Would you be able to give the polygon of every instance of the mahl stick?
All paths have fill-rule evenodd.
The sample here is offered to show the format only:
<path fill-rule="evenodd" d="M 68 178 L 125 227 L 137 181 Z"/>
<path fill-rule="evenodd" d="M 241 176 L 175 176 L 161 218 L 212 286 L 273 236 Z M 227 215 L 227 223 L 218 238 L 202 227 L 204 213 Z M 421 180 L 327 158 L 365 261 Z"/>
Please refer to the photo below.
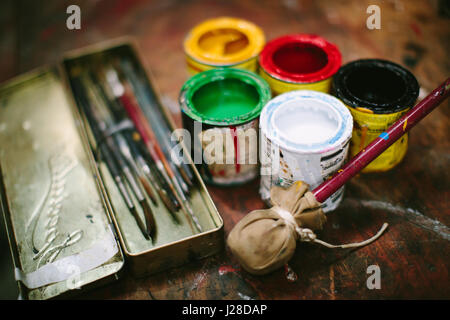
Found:
<path fill-rule="evenodd" d="M 445 81 L 390 127 L 387 131 L 382 133 L 366 147 L 354 157 L 335 174 L 331 179 L 324 182 L 312 191 L 318 202 L 323 202 L 372 161 L 413 127 L 428 114 L 448 97 L 450 92 L 450 77 Z"/>

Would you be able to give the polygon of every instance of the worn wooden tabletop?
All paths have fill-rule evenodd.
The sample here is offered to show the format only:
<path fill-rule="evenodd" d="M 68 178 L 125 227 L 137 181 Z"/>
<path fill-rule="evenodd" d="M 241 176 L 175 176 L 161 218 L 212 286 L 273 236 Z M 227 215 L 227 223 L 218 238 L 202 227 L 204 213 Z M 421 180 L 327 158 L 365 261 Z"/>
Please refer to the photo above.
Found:
<path fill-rule="evenodd" d="M 127 271 L 117 282 L 84 294 L 81 298 L 122 299 L 359 299 L 398 298 L 450 298 L 449 268 L 450 256 L 450 181 L 449 104 L 448 100 L 412 130 L 408 152 L 403 162 L 389 172 L 360 175 L 347 184 L 345 198 L 340 207 L 329 215 L 325 229 L 319 234 L 320 238 L 333 244 L 361 241 L 375 234 L 384 222 L 389 222 L 389 230 L 375 243 L 359 249 L 329 249 L 301 243 L 289 265 L 296 278 L 282 269 L 263 277 L 253 276 L 240 269 L 237 262 L 226 248 L 218 255 L 141 279 L 135 279 Z M 189 29 L 204 19 L 225 15 L 248 19 L 262 27 L 268 40 L 289 33 L 315 33 L 338 45 L 342 53 L 344 63 L 361 58 L 384 58 L 402 64 L 412 71 L 420 83 L 422 97 L 450 75 L 450 25 L 449 12 L 437 1 L 375 1 L 381 10 L 381 30 L 370 30 L 366 27 L 367 9 L 374 1 L 305 1 L 289 0 L 279 1 L 139 1 L 110 0 L 106 1 L 44 1 L 2 1 L 0 13 L 1 36 L 0 41 L 0 81 L 42 65 L 58 62 L 65 51 L 124 35 L 136 36 L 146 63 L 150 67 L 165 106 L 170 109 L 179 125 L 178 92 L 187 76 L 181 41 Z M 265 207 L 258 195 L 258 180 L 240 187 L 230 188 L 207 187 L 224 221 L 225 235 L 248 211 Z M 79 4 L 82 13 L 81 30 L 71 31 L 66 28 L 66 7 L 71 4 Z M 367 268 L 376 264 L 381 272 L 381 288 L 369 290 Z"/>

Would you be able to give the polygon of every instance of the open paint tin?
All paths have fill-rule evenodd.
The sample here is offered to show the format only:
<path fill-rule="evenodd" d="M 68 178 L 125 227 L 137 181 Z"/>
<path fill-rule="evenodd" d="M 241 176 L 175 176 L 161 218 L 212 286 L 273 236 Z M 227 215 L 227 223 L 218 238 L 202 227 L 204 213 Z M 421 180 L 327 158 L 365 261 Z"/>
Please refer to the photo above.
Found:
<path fill-rule="evenodd" d="M 189 73 L 193 75 L 206 70 L 221 67 L 228 67 L 244 69 L 254 72 L 257 72 L 257 58 L 265 43 L 265 39 L 263 31 L 256 25 L 248 21 L 240 19 L 227 17 L 218 18 L 207 20 L 196 26 L 189 33 L 184 42 L 184 49 Z"/>
<path fill-rule="evenodd" d="M 413 74 L 401 66 L 390 61 L 375 59 L 365 59 L 351 62 L 341 68 L 334 78 L 334 90 L 335 96 L 342 100 L 348 107 L 354 119 L 354 128 L 350 148 L 352 157 L 362 150 L 396 121 L 414 105 L 419 95 L 419 85 Z M 392 145 L 365 168 L 362 172 L 383 171 L 391 169 L 401 161 L 407 152 L 408 140 L 408 135 L 406 134 Z"/>
<path fill-rule="evenodd" d="M 271 98 L 270 87 L 264 80 L 254 73 L 244 70 L 229 68 L 208 70 L 198 74 L 189 79 L 182 87 L 179 100 L 181 106 L 183 125 L 190 137 L 186 141 L 190 141 L 191 155 L 203 178 L 207 183 L 219 185 L 231 185 L 244 183 L 258 176 L 258 118 L 263 107 Z"/>
<path fill-rule="evenodd" d="M 277 38 L 267 43 L 260 55 L 259 61 L 260 67 L 260 74 L 270 85 L 274 95 L 294 90 L 311 90 L 324 92 L 328 93 L 330 91 L 331 79 L 341 66 L 341 55 L 337 46 L 316 35 L 302 34 L 296 34 L 292 35 L 288 35 Z"/>
<path fill-rule="evenodd" d="M 344 163 L 347 157 L 349 141 L 351 137 L 353 122 L 351 114 L 342 102 L 329 94 L 308 90 L 299 90 L 282 94 L 269 101 L 262 111 L 260 118 L 260 149 L 261 175 L 260 192 L 262 199 L 268 203 L 270 198 L 270 190 L 273 185 L 287 187 L 297 180 L 301 180 L 309 184 L 311 188 L 315 188 L 337 171 Z M 342 199 L 344 190 L 343 186 L 324 203 L 324 211 L 330 211 L 336 208 Z"/>

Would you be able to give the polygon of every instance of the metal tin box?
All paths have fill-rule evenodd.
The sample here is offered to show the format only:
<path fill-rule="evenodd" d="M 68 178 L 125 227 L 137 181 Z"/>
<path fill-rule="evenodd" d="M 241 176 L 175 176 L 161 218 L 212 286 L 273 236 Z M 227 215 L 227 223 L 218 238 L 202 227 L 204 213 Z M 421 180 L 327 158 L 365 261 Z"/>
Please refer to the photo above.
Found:
<path fill-rule="evenodd" d="M 149 242 L 140 233 L 104 163 L 96 157 L 96 143 L 93 139 L 90 127 L 76 100 L 69 84 L 70 69 L 81 61 L 100 59 L 105 56 L 128 57 L 140 70 L 146 90 L 156 97 L 154 101 L 172 130 L 176 127 L 158 100 L 147 72 L 142 65 L 134 41 L 128 38 L 111 41 L 77 50 L 67 55 L 59 67 L 47 68 L 16 78 L 0 87 L 0 146 L 1 206 L 5 219 L 18 282 L 24 299 L 45 299 L 81 291 L 72 289 L 92 287 L 116 278 L 125 263 L 136 277 L 157 272 L 214 254 L 223 248 L 223 222 L 194 165 L 190 163 L 194 178 L 190 193 L 190 201 L 203 231 L 194 233 L 181 214 L 178 221 L 172 220 L 163 204 L 153 208 L 158 229 L 157 238 Z"/>

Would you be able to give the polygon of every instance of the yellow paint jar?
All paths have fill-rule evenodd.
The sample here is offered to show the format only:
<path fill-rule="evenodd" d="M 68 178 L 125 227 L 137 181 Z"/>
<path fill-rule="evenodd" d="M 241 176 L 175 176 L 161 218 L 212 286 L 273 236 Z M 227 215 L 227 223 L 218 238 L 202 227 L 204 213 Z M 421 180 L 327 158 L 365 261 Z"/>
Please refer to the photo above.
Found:
<path fill-rule="evenodd" d="M 216 68 L 228 67 L 248 70 L 256 73 L 258 67 L 257 58 L 265 43 L 265 37 L 263 31 L 256 25 L 248 21 L 241 19 L 229 17 L 220 17 L 205 21 L 194 27 L 189 33 L 185 39 L 184 46 L 188 71 L 192 76 L 200 72 Z"/>
<path fill-rule="evenodd" d="M 407 70 L 399 65 L 385 60 L 373 59 L 365 59 L 351 62 L 341 68 L 334 77 L 333 84 L 335 96 L 343 101 L 349 109 L 354 119 L 354 123 L 350 148 L 350 153 L 352 157 L 364 149 L 367 145 L 384 132 L 414 105 L 419 93 L 419 84 L 413 75 Z M 366 167 L 362 172 L 371 172 L 386 171 L 396 166 L 405 156 L 408 146 L 408 136 L 406 133 Z"/>

